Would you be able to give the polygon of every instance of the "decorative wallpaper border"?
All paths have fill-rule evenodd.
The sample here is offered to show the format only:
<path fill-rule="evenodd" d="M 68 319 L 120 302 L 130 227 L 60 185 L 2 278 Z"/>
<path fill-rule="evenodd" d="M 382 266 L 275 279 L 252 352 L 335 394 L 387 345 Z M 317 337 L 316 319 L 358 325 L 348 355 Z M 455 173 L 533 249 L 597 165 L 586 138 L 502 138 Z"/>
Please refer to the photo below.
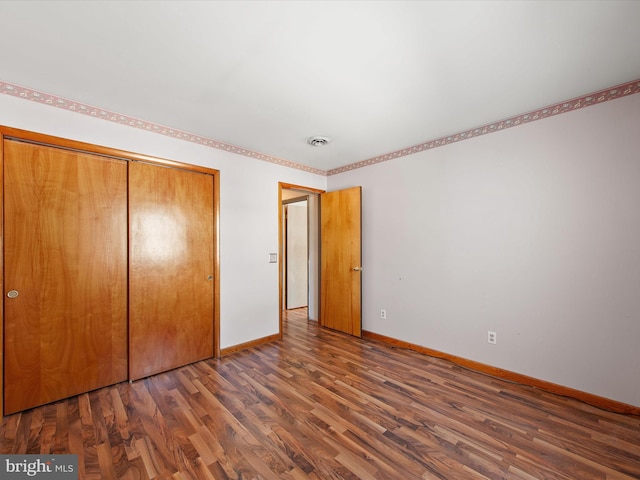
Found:
<path fill-rule="evenodd" d="M 326 175 L 326 171 L 292 162 L 287 160 L 272 156 L 186 132 L 114 112 L 53 95 L 41 92 L 14 84 L 0 81 L 0 93 L 5 94 L 74 112 L 163 135 L 240 155 L 320 175 Z"/>
<path fill-rule="evenodd" d="M 468 139 L 502 130 L 538 120 L 583 108 L 633 94 L 640 93 L 640 80 L 636 80 L 605 89 L 523 114 L 479 127 L 471 129 L 452 135 L 440 138 L 375 157 L 337 168 L 329 170 L 325 173 L 329 176 L 383 162 Z"/>
<path fill-rule="evenodd" d="M 204 137 L 96 107 L 84 104 L 10 83 L 0 81 L 0 93 L 5 94 L 97 118 L 217 149 L 283 166 L 319 175 L 330 176 L 395 159 L 416 153 L 528 123 L 630 95 L 640 93 L 640 79 L 592 93 L 513 117 L 402 149 L 361 161 L 326 171 Z"/>

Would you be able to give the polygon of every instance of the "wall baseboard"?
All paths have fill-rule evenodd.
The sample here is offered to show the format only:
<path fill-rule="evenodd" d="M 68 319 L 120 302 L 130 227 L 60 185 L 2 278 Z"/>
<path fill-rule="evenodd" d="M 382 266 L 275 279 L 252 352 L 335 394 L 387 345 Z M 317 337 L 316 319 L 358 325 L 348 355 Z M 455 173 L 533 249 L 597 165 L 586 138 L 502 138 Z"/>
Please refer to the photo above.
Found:
<path fill-rule="evenodd" d="M 258 346 L 278 340 L 282 338 L 280 334 L 275 334 L 268 336 L 264 337 L 248 342 L 224 348 L 220 350 L 220 357 L 247 349 L 249 348 Z"/>
<path fill-rule="evenodd" d="M 640 407 L 627 404 L 574 389 L 488 365 L 407 342 L 368 331 L 362 331 L 362 338 L 385 344 L 389 346 L 411 350 L 426 355 L 447 360 L 455 364 L 474 371 L 539 389 L 555 394 L 576 399 L 590 405 L 613 412 L 631 415 L 640 415 Z"/>

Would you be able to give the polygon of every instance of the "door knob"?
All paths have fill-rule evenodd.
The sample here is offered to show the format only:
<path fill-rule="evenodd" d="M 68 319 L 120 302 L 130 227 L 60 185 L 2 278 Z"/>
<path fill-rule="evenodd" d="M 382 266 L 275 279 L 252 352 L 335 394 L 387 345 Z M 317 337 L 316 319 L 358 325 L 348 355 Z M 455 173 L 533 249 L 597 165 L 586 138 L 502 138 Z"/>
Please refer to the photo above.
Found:
<path fill-rule="evenodd" d="M 360 267 L 356 266 L 355 268 L 354 266 L 352 270 L 355 271 L 359 271 L 363 270 L 363 267 Z"/>
<path fill-rule="evenodd" d="M 12 299 L 18 297 L 19 293 L 17 290 L 12 290 L 7 293 L 7 297 Z"/>

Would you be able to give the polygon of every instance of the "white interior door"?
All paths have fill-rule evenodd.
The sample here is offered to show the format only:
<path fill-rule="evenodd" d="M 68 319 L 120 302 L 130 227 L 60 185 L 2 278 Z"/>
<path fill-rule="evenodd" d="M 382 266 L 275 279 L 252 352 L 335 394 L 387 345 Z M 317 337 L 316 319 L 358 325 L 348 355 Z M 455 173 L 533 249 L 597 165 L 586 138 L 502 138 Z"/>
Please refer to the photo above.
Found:
<path fill-rule="evenodd" d="M 308 307 L 308 294 L 309 290 L 308 279 L 308 202 L 304 200 L 286 205 L 286 283 L 287 288 L 286 295 L 286 308 L 290 309 Z"/>

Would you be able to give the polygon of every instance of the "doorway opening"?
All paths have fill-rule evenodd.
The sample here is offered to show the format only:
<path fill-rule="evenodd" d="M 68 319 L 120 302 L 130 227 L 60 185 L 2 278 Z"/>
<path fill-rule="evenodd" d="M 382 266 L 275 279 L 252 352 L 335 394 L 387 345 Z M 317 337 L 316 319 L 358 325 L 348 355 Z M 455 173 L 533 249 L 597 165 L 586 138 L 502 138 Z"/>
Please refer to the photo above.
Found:
<path fill-rule="evenodd" d="M 302 186 L 279 183 L 279 261 L 280 283 L 279 287 L 280 307 L 280 337 L 283 331 L 283 312 L 290 312 L 297 309 L 306 310 L 308 319 L 317 321 L 319 316 L 319 196 L 324 191 Z"/>
<path fill-rule="evenodd" d="M 286 201 L 293 200 L 290 204 L 305 200 L 307 204 L 307 253 L 307 291 L 308 319 L 316 321 L 321 326 L 359 337 L 362 333 L 362 271 L 361 186 L 356 186 L 330 192 L 294 185 L 279 183 L 279 317 L 279 338 L 283 333 L 283 313 L 286 303 L 284 259 L 287 238 L 285 210 Z"/>

